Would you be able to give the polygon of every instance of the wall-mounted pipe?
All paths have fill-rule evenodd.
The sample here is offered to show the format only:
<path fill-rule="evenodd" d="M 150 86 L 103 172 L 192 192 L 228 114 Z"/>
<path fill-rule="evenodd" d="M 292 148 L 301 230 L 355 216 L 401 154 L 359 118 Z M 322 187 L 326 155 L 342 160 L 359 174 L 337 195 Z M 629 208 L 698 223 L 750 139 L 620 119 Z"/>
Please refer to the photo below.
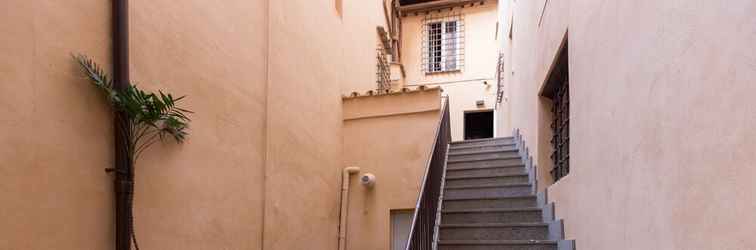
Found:
<path fill-rule="evenodd" d="M 128 139 L 129 135 L 126 132 L 129 125 L 123 112 L 116 112 L 114 120 L 114 132 L 115 164 L 114 168 L 115 216 L 115 250 L 130 250 L 133 233 L 133 218 L 132 211 L 134 178 L 133 165 L 127 151 Z M 114 88 L 118 91 L 122 91 L 128 87 L 130 83 L 129 70 L 129 53 L 128 0 L 112 0 L 111 4 L 112 18 L 112 56 Z"/>
<path fill-rule="evenodd" d="M 342 174 L 341 202 L 340 217 L 339 235 L 338 250 L 344 250 L 346 247 L 346 232 L 348 209 L 348 196 L 349 190 L 350 176 L 359 172 L 361 168 L 357 167 L 347 167 L 343 169 Z"/>

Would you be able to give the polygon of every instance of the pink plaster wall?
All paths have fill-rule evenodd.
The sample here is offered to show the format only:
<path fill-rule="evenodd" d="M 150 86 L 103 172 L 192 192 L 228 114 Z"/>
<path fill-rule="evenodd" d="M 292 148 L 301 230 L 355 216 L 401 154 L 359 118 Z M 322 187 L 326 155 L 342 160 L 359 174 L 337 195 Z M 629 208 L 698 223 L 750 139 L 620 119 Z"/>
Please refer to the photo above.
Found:
<path fill-rule="evenodd" d="M 509 1 L 515 24 L 510 56 L 512 75 L 509 79 L 513 128 L 520 128 L 541 168 L 548 164 L 548 139 L 541 131 L 545 127 L 538 92 L 563 36 L 569 30 L 571 114 L 570 174 L 549 188 L 550 199 L 556 202 L 557 216 L 564 219 L 567 237 L 576 239 L 579 249 L 756 249 L 756 241 L 750 236 L 756 228 L 754 212 L 756 205 L 753 177 L 756 173 L 750 162 L 755 148 L 756 105 L 752 104 L 750 93 L 756 92 L 756 52 L 753 46 L 756 42 L 756 3 L 749 1 L 604 1 L 585 0 L 548 1 L 544 12 L 542 1 Z"/>

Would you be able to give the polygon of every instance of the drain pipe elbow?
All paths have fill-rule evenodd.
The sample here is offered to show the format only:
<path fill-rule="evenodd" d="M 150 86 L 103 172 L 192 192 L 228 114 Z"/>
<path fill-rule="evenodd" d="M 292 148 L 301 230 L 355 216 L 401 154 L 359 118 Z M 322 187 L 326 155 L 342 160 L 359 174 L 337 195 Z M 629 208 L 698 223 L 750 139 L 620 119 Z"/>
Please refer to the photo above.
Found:
<path fill-rule="evenodd" d="M 345 250 L 346 246 L 346 232 L 348 209 L 348 200 L 350 176 L 359 172 L 361 168 L 351 166 L 353 167 L 347 167 L 342 170 L 342 177 L 341 200 L 340 218 L 339 235 L 339 239 L 338 250 Z"/>

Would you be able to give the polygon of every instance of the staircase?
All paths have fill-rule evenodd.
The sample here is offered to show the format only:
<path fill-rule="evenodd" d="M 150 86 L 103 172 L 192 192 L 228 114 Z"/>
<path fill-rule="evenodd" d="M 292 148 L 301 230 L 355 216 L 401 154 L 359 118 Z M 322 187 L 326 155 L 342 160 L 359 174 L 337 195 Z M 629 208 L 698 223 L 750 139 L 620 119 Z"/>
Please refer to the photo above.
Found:
<path fill-rule="evenodd" d="M 548 204 L 545 193 L 535 194 L 535 175 L 532 166 L 526 166 L 526 150 L 519 150 L 518 143 L 514 138 L 509 137 L 452 142 L 450 146 L 442 186 L 440 217 L 436 238 L 437 250 L 575 250 L 574 241 L 563 240 L 563 225 L 561 220 L 554 220 L 554 204 Z"/>

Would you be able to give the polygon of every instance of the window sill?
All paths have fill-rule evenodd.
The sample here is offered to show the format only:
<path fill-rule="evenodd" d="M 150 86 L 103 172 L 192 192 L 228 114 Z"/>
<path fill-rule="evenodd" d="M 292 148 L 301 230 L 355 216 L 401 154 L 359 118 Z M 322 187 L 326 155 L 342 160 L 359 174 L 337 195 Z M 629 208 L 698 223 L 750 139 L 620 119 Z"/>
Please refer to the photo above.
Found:
<path fill-rule="evenodd" d="M 444 74 L 457 73 L 461 73 L 462 70 L 461 69 L 457 69 L 455 70 L 451 70 L 439 71 L 429 72 L 425 72 L 425 75 L 437 75 Z"/>

